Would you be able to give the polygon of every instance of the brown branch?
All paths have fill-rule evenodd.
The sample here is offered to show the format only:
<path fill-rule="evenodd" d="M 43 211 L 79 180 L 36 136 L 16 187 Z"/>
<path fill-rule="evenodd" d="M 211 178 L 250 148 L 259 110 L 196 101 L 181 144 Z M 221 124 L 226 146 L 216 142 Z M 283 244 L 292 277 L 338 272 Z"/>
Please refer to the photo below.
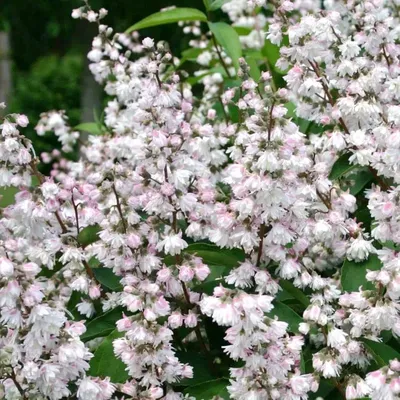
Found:
<path fill-rule="evenodd" d="M 229 72 L 228 68 L 224 61 L 221 53 L 218 47 L 218 45 L 215 37 L 214 34 L 211 34 L 214 45 L 215 48 L 219 59 L 228 77 L 228 78 L 232 78 L 232 77 Z"/>
<path fill-rule="evenodd" d="M 275 104 L 275 101 L 273 101 L 271 106 L 270 109 L 269 115 L 268 128 L 268 142 L 269 142 L 271 138 L 271 134 L 273 126 L 273 118 L 272 116 Z"/>
<path fill-rule="evenodd" d="M 265 223 L 261 224 L 259 232 L 259 240 L 260 238 L 259 244 L 257 258 L 256 266 L 258 267 L 260 266 L 263 249 L 263 245 L 265 232 Z"/>
<path fill-rule="evenodd" d="M 113 182 L 112 188 L 116 198 L 117 205 L 117 209 L 119 213 L 123 225 L 124 231 L 125 234 L 127 231 L 127 226 L 122 210 L 121 205 L 118 194 L 115 187 L 115 185 Z"/>
<path fill-rule="evenodd" d="M 77 235 L 79 235 L 80 231 L 79 221 L 78 210 L 75 202 L 74 199 L 73 193 L 72 192 L 71 200 L 74 210 L 75 217 L 76 221 Z"/>

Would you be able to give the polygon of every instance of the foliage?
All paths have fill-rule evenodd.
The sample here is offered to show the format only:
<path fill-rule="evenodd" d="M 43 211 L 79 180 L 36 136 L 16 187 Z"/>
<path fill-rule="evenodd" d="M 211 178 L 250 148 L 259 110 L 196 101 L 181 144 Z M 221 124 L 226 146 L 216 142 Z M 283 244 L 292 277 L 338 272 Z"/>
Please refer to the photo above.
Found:
<path fill-rule="evenodd" d="M 6 398 L 29 398 L 99 400 L 130 398 L 144 400 L 214 399 L 316 399 L 397 398 L 400 390 L 400 316 L 397 309 L 400 296 L 399 152 L 400 115 L 398 81 L 400 76 L 398 14 L 391 2 L 374 2 L 363 8 L 352 3 L 334 10 L 320 10 L 318 2 L 303 4 L 204 0 L 204 11 L 186 7 L 164 9 L 132 25 L 121 37 L 103 23 L 108 10 L 95 10 L 86 2 L 72 13 L 73 18 L 91 21 L 99 30 L 88 55 L 91 71 L 109 96 L 104 113 L 91 123 L 77 124 L 70 110 L 42 113 L 37 127 L 38 135 L 53 130 L 63 151 L 47 177 L 41 175 L 31 142 L 22 133 L 29 123 L 25 114 L 11 113 L 2 120 L 0 142 L 0 186 L 4 192 L 0 223 L 0 320 L 6 329 L 0 330 L 0 388 Z M 37 96 L 42 85 L 53 90 L 47 102 L 62 105 L 57 93 L 67 85 L 74 86 L 80 63 L 53 58 L 35 66 L 29 80 L 18 89 L 24 96 L 15 105 L 30 109 L 29 96 Z M 178 59 L 166 43 L 138 35 L 138 30 L 177 23 L 183 29 L 189 47 Z M 69 161 L 74 150 L 84 138 L 88 134 L 77 161 Z M 65 81 L 55 82 L 49 78 L 57 68 L 65 75 Z"/>

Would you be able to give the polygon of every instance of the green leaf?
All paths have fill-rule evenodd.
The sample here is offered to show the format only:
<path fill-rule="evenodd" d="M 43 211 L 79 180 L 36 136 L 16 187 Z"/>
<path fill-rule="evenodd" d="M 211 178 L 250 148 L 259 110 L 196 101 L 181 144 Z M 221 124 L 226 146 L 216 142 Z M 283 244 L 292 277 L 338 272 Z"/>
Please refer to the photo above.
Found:
<path fill-rule="evenodd" d="M 303 306 L 307 307 L 310 303 L 310 301 L 308 297 L 299 289 L 294 286 L 292 282 L 285 280 L 281 280 L 280 279 L 279 284 L 283 290 L 291 294 L 293 298 L 297 299 Z"/>
<path fill-rule="evenodd" d="M 217 246 L 212 244 L 202 243 L 194 243 L 196 244 L 191 244 L 186 248 L 184 252 L 187 253 L 194 254 L 202 258 L 204 262 L 209 265 L 222 265 L 230 268 L 237 267 L 239 262 L 243 262 L 245 260 L 245 256 L 244 252 L 238 249 L 222 249 Z"/>
<path fill-rule="evenodd" d="M 309 398 L 311 399 L 309 400 L 314 400 L 323 398 L 323 399 L 327 398 L 330 394 L 335 393 L 337 396 L 336 400 L 342 398 L 342 396 L 337 392 L 335 387 L 331 381 L 326 379 L 321 379 L 319 384 L 318 391 L 315 393 L 310 393 Z"/>
<path fill-rule="evenodd" d="M 285 304 L 278 301 L 274 301 L 274 307 L 268 315 L 273 318 L 275 315 L 281 321 L 289 323 L 288 330 L 291 332 L 298 333 L 299 324 L 304 321 L 298 314 Z"/>
<path fill-rule="evenodd" d="M 363 190 L 366 185 L 373 180 L 373 176 L 372 173 L 368 170 L 361 170 L 350 177 L 348 178 L 354 181 L 354 183 L 350 188 L 350 193 L 355 196 L 356 195 Z"/>
<path fill-rule="evenodd" d="M 231 58 L 232 62 L 236 69 L 240 68 L 239 67 L 239 60 L 242 56 L 242 50 L 240 41 L 239 36 L 233 27 L 223 22 L 219 22 L 213 23 L 209 22 L 209 27 L 211 31 L 215 37 L 217 42 L 221 45 L 229 57 Z"/>
<path fill-rule="evenodd" d="M 360 262 L 345 260 L 341 272 L 341 283 L 343 290 L 349 292 L 358 291 L 360 286 L 362 286 L 364 290 L 374 290 L 374 284 L 366 280 L 366 274 L 368 269 L 373 271 L 381 269 L 382 265 L 380 259 L 375 255 L 370 255 L 368 259 L 364 261 Z"/>
<path fill-rule="evenodd" d="M 216 265 L 209 265 L 210 273 L 206 280 L 199 284 L 194 286 L 193 290 L 200 293 L 205 293 L 211 295 L 213 292 L 215 287 L 222 283 L 226 286 L 226 284 L 222 279 L 230 273 L 231 267 Z"/>
<path fill-rule="evenodd" d="M 77 291 L 73 291 L 69 300 L 67 304 L 67 309 L 73 316 L 75 320 L 81 320 L 82 316 L 78 311 L 76 307 L 79 302 L 80 304 L 83 293 Z"/>
<path fill-rule="evenodd" d="M 262 49 L 262 54 L 264 55 L 268 62 L 271 67 L 279 72 L 282 72 L 278 69 L 276 69 L 275 65 L 277 61 L 280 57 L 280 51 L 278 46 L 274 44 L 272 44 L 267 38 L 264 45 Z"/>
<path fill-rule="evenodd" d="M 228 384 L 229 386 L 229 380 L 222 378 L 208 381 L 198 385 L 191 386 L 185 389 L 184 393 L 194 397 L 198 400 L 209 400 L 216 396 L 222 397 L 223 399 L 227 400 L 230 398 L 227 389 Z"/>
<path fill-rule="evenodd" d="M 185 379 L 178 384 L 180 385 L 188 385 L 192 386 L 200 384 L 214 379 L 215 377 L 211 374 L 209 363 L 206 357 L 203 355 L 193 351 L 186 352 L 177 352 L 177 356 L 182 363 L 186 363 L 190 364 L 193 368 L 193 378 L 189 379 Z"/>
<path fill-rule="evenodd" d="M 249 35 L 252 31 L 252 29 L 248 27 L 240 26 L 234 26 L 235 31 L 241 36 L 245 36 Z"/>
<path fill-rule="evenodd" d="M 120 282 L 121 278 L 115 275 L 112 269 L 104 267 L 97 267 L 99 268 L 94 268 L 92 269 L 93 273 L 95 276 L 96 280 L 105 286 L 113 291 L 122 291 L 122 286 Z"/>
<path fill-rule="evenodd" d="M 75 130 L 83 131 L 87 132 L 93 135 L 101 135 L 104 133 L 105 127 L 103 127 L 97 123 L 95 122 L 91 122 L 87 123 L 82 123 L 74 127 Z"/>
<path fill-rule="evenodd" d="M 138 22 L 129 28 L 125 33 L 128 33 L 142 29 L 166 24 L 175 23 L 181 21 L 200 21 L 207 22 L 207 18 L 205 14 L 199 10 L 192 8 L 174 8 L 163 11 L 158 12 L 151 15 Z"/>
<path fill-rule="evenodd" d="M 246 56 L 246 61 L 250 69 L 250 75 L 256 83 L 257 81 L 258 83 L 261 77 L 261 72 L 258 66 L 256 59 L 250 56 L 248 56 L 247 58 Z"/>
<path fill-rule="evenodd" d="M 186 61 L 196 61 L 198 56 L 206 50 L 202 48 L 191 48 L 182 52 L 182 53 L 180 61 L 179 66 L 183 65 Z"/>
<path fill-rule="evenodd" d="M 125 364 L 115 356 L 113 348 L 113 341 L 123 336 L 123 332 L 119 332 L 115 330 L 107 336 L 95 352 L 93 357 L 90 362 L 89 375 L 99 377 L 109 377 L 113 383 L 124 383 L 129 377 L 128 372 L 127 374 Z"/>
<path fill-rule="evenodd" d="M 209 11 L 213 11 L 217 10 L 222 7 L 222 5 L 231 0 L 210 0 L 211 3 L 208 9 Z"/>
<path fill-rule="evenodd" d="M 15 195 L 19 192 L 18 188 L 14 187 L 1 187 L 0 190 L 0 208 L 4 208 L 7 207 L 15 202 Z"/>
<path fill-rule="evenodd" d="M 351 155 L 352 154 L 346 153 L 338 158 L 338 159 L 334 164 L 330 173 L 329 178 L 331 180 L 335 180 L 341 177 L 349 172 L 355 168 L 356 168 L 356 164 L 350 164 L 349 159 Z"/>
<path fill-rule="evenodd" d="M 111 310 L 90 321 L 86 326 L 87 330 L 81 337 L 82 340 L 85 341 L 91 340 L 100 337 L 104 337 L 109 335 L 115 330 L 116 322 L 122 318 L 122 307 L 118 307 Z"/>
<path fill-rule="evenodd" d="M 386 344 L 377 342 L 371 340 L 365 339 L 361 339 L 367 349 L 371 354 L 379 367 L 383 367 L 389 364 L 390 360 L 396 359 L 400 360 L 400 353 L 395 350 L 391 347 Z"/>
<path fill-rule="evenodd" d="M 88 226 L 81 230 L 77 238 L 79 243 L 84 247 L 85 247 L 99 240 L 98 234 L 101 230 L 100 226 L 98 225 L 90 225 L 92 226 Z"/>
<path fill-rule="evenodd" d="M 291 118 L 296 118 L 296 107 L 294 103 L 290 102 L 286 103 L 285 104 L 285 108 L 288 110 L 286 114 L 286 117 Z"/>

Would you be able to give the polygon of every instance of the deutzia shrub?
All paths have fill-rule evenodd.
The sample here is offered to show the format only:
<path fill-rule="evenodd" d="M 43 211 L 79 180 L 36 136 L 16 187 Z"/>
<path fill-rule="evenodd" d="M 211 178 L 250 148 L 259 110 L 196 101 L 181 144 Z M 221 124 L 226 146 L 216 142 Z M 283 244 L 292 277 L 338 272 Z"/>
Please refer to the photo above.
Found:
<path fill-rule="evenodd" d="M 23 131 L 30 121 L 22 114 L 7 115 L 0 124 L 0 185 L 8 200 L 0 213 L 0 397 L 9 400 L 112 399 L 163 400 L 255 400 L 358 399 L 387 400 L 400 398 L 400 186 L 400 9 L 397 1 L 320 1 L 203 0 L 207 13 L 191 8 L 166 8 L 119 34 L 104 23 L 107 10 L 93 10 L 87 2 L 71 14 L 99 26 L 88 56 L 92 73 L 109 97 L 101 120 L 70 127 L 67 110 L 45 112 L 36 128 L 38 135 L 54 132 L 63 150 L 37 155 Z M 169 51 L 168 43 L 138 36 L 141 29 L 176 22 L 189 37 L 189 47 L 178 58 Z M 53 166 L 49 177 L 40 172 L 40 159 Z M 71 161 L 64 153 L 79 151 L 80 161 Z"/>

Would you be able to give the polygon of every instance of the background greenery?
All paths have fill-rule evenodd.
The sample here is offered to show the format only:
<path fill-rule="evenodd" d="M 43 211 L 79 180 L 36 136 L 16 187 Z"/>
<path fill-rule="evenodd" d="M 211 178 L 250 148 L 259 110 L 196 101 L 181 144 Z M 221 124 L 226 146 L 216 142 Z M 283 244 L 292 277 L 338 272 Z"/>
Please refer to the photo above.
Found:
<path fill-rule="evenodd" d="M 66 109 L 72 125 L 82 121 L 93 120 L 93 111 L 99 108 L 104 100 L 101 90 L 88 73 L 86 55 L 90 48 L 92 39 L 96 34 L 96 26 L 85 21 L 71 19 L 71 10 L 84 4 L 81 0 L 2 0 L 0 7 L 0 31 L 7 32 L 10 44 L 10 48 L 7 55 L 0 55 L 8 57 L 12 73 L 11 94 L 7 100 L 9 112 L 22 112 L 28 115 L 31 122 L 25 133 L 33 140 L 38 153 L 51 150 L 58 145 L 54 138 L 50 136 L 41 138 L 36 136 L 33 129 L 41 113 L 53 109 Z M 205 9 L 202 0 L 150 0 L 146 1 L 132 0 L 91 0 L 90 4 L 95 10 L 103 6 L 110 11 L 105 21 L 117 31 L 123 31 L 139 20 L 165 7 L 173 5 Z M 167 38 L 174 53 L 178 55 L 188 39 L 183 35 L 181 29 L 174 24 L 141 30 L 141 36 L 150 35 L 158 40 Z M 7 99 L 0 98 L 0 102 Z"/>

